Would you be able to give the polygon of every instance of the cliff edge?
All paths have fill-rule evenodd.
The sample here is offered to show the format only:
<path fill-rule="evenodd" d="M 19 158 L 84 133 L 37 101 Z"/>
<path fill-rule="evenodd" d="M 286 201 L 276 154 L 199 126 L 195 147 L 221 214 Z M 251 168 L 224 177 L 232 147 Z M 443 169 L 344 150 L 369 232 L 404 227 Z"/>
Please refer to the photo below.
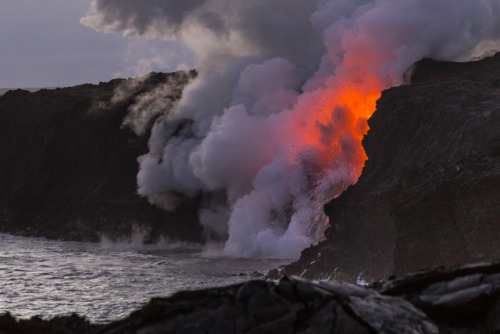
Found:
<path fill-rule="evenodd" d="M 183 88 L 196 73 L 180 72 L 171 74 L 155 73 L 136 79 L 117 79 L 97 85 L 86 84 L 68 88 L 46 89 L 32 93 L 25 90 L 12 90 L 0 96 L 0 232 L 72 240 L 97 240 L 103 233 L 111 238 L 131 235 L 136 225 L 146 232 L 146 239 L 153 239 L 163 235 L 170 238 L 194 241 L 201 241 L 201 228 L 197 222 L 197 200 L 187 204 L 174 214 L 154 207 L 136 194 L 137 157 L 148 152 L 147 144 L 151 127 L 157 115 L 134 115 L 133 106 L 149 94 L 162 101 L 165 108 L 172 107 L 180 97 Z M 131 122 L 135 116 L 140 122 Z M 140 125 L 142 132 L 136 128 Z"/>
<path fill-rule="evenodd" d="M 358 182 L 324 207 L 331 225 L 327 231 L 327 240 L 304 251 L 300 260 L 285 268 L 285 273 L 314 277 L 342 278 L 352 281 L 359 276 L 369 280 L 385 279 L 393 274 L 398 275 L 425 268 L 454 265 L 481 260 L 494 261 L 500 257 L 500 53 L 493 57 L 476 62 L 458 63 L 424 60 L 416 64 L 412 78 L 412 83 L 384 91 L 377 104 L 377 110 L 369 121 L 370 129 L 363 142 L 368 158 Z"/>

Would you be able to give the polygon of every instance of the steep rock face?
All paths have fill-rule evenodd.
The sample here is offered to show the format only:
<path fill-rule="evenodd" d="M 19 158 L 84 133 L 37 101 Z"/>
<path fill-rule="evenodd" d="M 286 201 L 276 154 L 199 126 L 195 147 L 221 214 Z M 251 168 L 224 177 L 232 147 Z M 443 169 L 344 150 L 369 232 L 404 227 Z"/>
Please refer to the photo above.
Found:
<path fill-rule="evenodd" d="M 359 275 L 369 280 L 386 278 L 392 274 L 398 275 L 420 269 L 488 259 L 493 260 L 500 258 L 500 54 L 492 58 L 470 63 L 449 63 L 426 60 L 417 64 L 411 84 L 384 91 L 373 116 L 369 121 L 370 130 L 363 141 L 368 158 L 362 174 L 357 183 L 324 207 L 331 223 L 326 241 L 303 252 L 301 259 L 285 269 L 285 273 L 302 274 L 309 277 L 335 277 L 353 280 Z"/>
<path fill-rule="evenodd" d="M 0 231 L 35 236 L 79 240 L 96 240 L 101 232 L 110 236 L 125 236 L 131 233 L 135 225 L 148 230 L 152 239 L 160 235 L 187 240 L 199 240 L 201 232 L 197 222 L 195 201 L 175 213 L 169 213 L 151 206 L 147 201 L 136 194 L 137 157 L 147 152 L 148 131 L 139 136 L 122 124 L 129 110 L 139 97 L 152 92 L 161 85 L 168 85 L 164 99 L 173 103 L 179 98 L 183 87 L 194 73 L 162 74 L 158 72 L 140 80 L 115 80 L 97 85 L 87 84 L 69 88 L 39 91 L 34 93 L 22 90 L 10 91 L 0 97 Z M 117 87 L 125 92 L 127 96 L 117 96 Z M 149 121 L 149 129 L 154 118 Z"/>

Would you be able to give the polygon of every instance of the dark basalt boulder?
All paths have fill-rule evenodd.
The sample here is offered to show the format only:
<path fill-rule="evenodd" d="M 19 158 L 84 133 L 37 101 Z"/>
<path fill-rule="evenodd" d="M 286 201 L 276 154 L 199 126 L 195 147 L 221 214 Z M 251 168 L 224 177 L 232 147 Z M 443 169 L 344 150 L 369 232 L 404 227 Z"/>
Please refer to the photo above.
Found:
<path fill-rule="evenodd" d="M 85 334 L 96 333 L 101 326 L 92 324 L 86 319 L 75 314 L 68 316 L 55 317 L 55 318 L 49 320 L 45 320 L 39 317 L 35 317 L 28 319 L 17 320 L 8 313 L 7 313 L 0 316 L 0 333 L 11 334 L 28 334 L 39 333 L 62 334 Z"/>
<path fill-rule="evenodd" d="M 118 333 L 137 333 L 141 332 L 154 333 L 232 333 L 361 333 L 438 333 L 437 328 L 426 315 L 402 298 L 384 296 L 375 291 L 349 284 L 336 282 L 322 283 L 314 283 L 296 278 L 288 278 L 276 283 L 260 281 L 253 281 L 240 285 L 224 288 L 180 293 L 168 298 L 153 299 L 148 305 L 121 322 L 109 325 L 102 329 L 101 333 L 111 334 Z"/>
<path fill-rule="evenodd" d="M 461 329 L 463 333 L 500 333 L 500 264 L 476 263 L 478 264 L 466 265 L 449 270 L 442 268 L 412 274 L 381 285 L 377 290 L 384 295 L 403 297 L 428 315 L 435 323 L 439 324 L 442 333 L 457 332 Z"/>
<path fill-rule="evenodd" d="M 197 222 L 197 200 L 192 200 L 174 214 L 154 207 L 136 194 L 137 157 L 148 152 L 149 131 L 155 119 L 151 117 L 143 126 L 147 130 L 137 135 L 130 127 L 122 125 L 131 114 L 130 108 L 142 97 L 157 91 L 158 87 L 166 88 L 161 98 L 165 105 L 173 106 L 180 97 L 183 88 L 196 73 L 180 72 L 168 74 L 153 73 L 143 78 L 124 80 L 118 79 L 96 85 L 87 84 L 74 87 L 42 90 L 33 93 L 23 90 L 8 91 L 0 99 L 0 232 L 72 240 L 98 240 L 99 234 L 105 234 L 111 238 L 124 237 L 133 232 L 135 226 L 147 231 L 150 240 L 163 235 L 170 238 L 197 241 L 201 240 L 201 228 Z"/>
<path fill-rule="evenodd" d="M 385 279 L 392 274 L 400 275 L 421 269 L 479 261 L 495 261 L 500 258 L 500 54 L 490 58 L 470 63 L 456 63 L 425 60 L 417 64 L 410 84 L 385 90 L 377 104 L 377 110 L 369 121 L 370 130 L 362 142 L 368 157 L 361 176 L 356 184 L 347 189 L 342 195 L 324 206 L 332 226 L 326 232 L 327 240 L 304 251 L 300 259 L 283 270 L 285 274 L 344 279 L 354 281 L 360 276 L 367 280 Z"/>
<path fill-rule="evenodd" d="M 256 280 L 241 284 L 219 288 L 180 292 L 168 298 L 155 298 L 142 308 L 124 319 L 105 325 L 93 325 L 84 319 L 75 315 L 44 321 L 39 318 L 17 321 L 8 314 L 0 318 L 0 332 L 17 333 L 27 333 L 34 329 L 54 333 L 98 333 L 102 334 L 163 333 L 273 333 L 368 333 L 392 333 L 396 334 L 415 333 L 465 333 L 469 334 L 500 333 L 500 265 L 476 264 L 447 270 L 441 269 L 413 274 L 396 280 L 367 287 L 347 283 L 331 281 L 314 282 L 295 277 L 285 278 L 278 282 Z"/>

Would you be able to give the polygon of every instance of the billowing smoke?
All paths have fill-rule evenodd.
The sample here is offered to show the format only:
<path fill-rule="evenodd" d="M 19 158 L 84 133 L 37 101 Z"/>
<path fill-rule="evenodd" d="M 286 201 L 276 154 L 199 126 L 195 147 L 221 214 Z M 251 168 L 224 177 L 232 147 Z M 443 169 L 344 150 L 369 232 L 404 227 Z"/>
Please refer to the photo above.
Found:
<path fill-rule="evenodd" d="M 322 206 L 358 179 L 366 158 L 360 141 L 368 129 L 366 121 L 371 115 L 382 90 L 402 83 L 403 75 L 413 63 L 425 57 L 443 60 L 465 60 L 497 47 L 500 36 L 500 0 L 251 0 L 93 0 L 91 13 L 81 21 L 98 30 L 132 36 L 178 40 L 191 49 L 198 58 L 198 78 L 187 87 L 178 106 L 155 123 L 149 143 L 150 153 L 139 158 L 140 168 L 138 179 L 139 192 L 156 205 L 172 210 L 186 198 L 202 196 L 200 219 L 208 234 L 225 242 L 223 254 L 233 256 L 297 257 L 302 249 L 319 240 L 327 222 Z"/>
<path fill-rule="evenodd" d="M 141 92 L 141 88 L 143 87 L 145 82 L 149 81 L 155 75 L 152 72 L 142 76 L 122 81 L 115 89 L 110 102 L 111 105 L 116 105 L 126 101 L 134 95 L 134 102 L 129 106 L 127 115 L 124 118 L 122 126 L 130 128 L 138 137 L 144 135 L 151 124 L 159 115 L 164 114 L 175 106 L 175 103 L 182 94 L 183 89 L 189 81 L 195 78 L 195 71 L 179 71 L 169 75 L 166 81 L 156 85 L 152 90 Z"/>

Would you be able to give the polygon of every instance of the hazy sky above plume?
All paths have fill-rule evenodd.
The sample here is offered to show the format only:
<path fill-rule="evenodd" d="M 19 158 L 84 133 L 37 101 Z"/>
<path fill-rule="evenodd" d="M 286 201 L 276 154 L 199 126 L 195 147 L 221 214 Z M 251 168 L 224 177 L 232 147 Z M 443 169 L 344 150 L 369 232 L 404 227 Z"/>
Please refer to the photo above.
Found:
<path fill-rule="evenodd" d="M 140 75 L 152 70 L 173 71 L 185 63 L 193 64 L 186 52 L 185 59 L 172 59 L 173 53 L 168 50 L 179 47 L 172 42 L 145 40 L 147 39 L 128 40 L 119 35 L 102 33 L 80 24 L 80 19 L 89 12 L 91 0 L 2 0 L 0 10 L 0 88 L 29 87 L 68 86 L 85 83 L 96 83 L 100 81 L 107 81 L 115 77 L 124 77 Z"/>

